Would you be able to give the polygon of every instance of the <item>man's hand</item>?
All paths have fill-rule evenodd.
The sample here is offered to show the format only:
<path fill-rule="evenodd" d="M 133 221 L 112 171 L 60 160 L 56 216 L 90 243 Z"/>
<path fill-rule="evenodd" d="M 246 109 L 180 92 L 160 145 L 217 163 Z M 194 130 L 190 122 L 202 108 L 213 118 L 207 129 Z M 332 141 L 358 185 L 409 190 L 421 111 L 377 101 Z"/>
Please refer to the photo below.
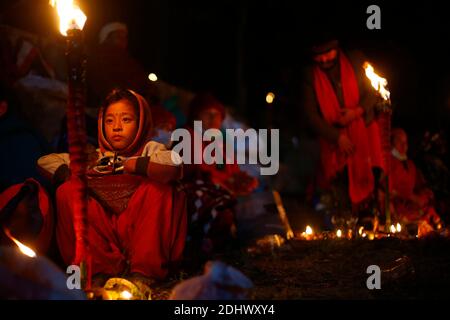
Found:
<path fill-rule="evenodd" d="M 359 117 L 364 113 L 364 110 L 360 107 L 359 107 L 351 109 L 345 108 L 340 111 L 341 115 L 338 121 L 338 124 L 345 127 L 346 126 Z"/>
<path fill-rule="evenodd" d="M 350 156 L 354 151 L 354 146 L 346 134 L 341 134 L 338 139 L 338 145 L 341 152 L 346 156 Z"/>

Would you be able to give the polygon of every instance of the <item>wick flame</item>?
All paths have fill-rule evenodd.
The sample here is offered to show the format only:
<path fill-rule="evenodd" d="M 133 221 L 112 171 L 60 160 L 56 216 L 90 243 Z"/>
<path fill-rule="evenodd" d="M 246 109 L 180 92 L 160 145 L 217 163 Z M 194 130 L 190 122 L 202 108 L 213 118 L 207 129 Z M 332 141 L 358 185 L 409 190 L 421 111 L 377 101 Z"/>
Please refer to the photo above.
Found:
<path fill-rule="evenodd" d="M 50 0 L 49 4 L 57 10 L 60 22 L 59 28 L 61 35 L 67 36 L 67 30 L 73 29 L 77 29 L 82 30 L 87 19 L 86 15 L 83 12 L 74 2 L 73 0 Z"/>
<path fill-rule="evenodd" d="M 396 233 L 397 232 L 397 228 L 393 225 L 391 225 L 390 229 L 391 233 Z"/>
<path fill-rule="evenodd" d="M 336 233 L 337 237 L 340 238 L 342 237 L 342 232 L 339 228 Z"/>
<path fill-rule="evenodd" d="M 36 257 L 36 253 L 30 248 L 26 246 L 12 236 L 9 230 L 5 228 L 4 231 L 7 237 L 11 239 L 18 247 L 21 252 L 25 255 L 29 257 L 34 258 Z"/>
<path fill-rule="evenodd" d="M 364 70 L 365 68 L 365 73 L 367 77 L 371 82 L 372 87 L 380 93 L 381 97 L 385 100 L 389 100 L 390 96 L 390 92 L 386 89 L 386 87 L 388 83 L 386 79 L 381 77 L 375 73 L 374 68 L 367 62 L 365 62 L 363 66 Z"/>
<path fill-rule="evenodd" d="M 365 228 L 361 226 L 358 231 L 359 235 L 361 236 L 363 233 L 364 229 Z"/>
<path fill-rule="evenodd" d="M 313 233 L 313 229 L 308 225 L 306 228 L 306 235 L 312 235 Z"/>
<path fill-rule="evenodd" d="M 121 298 L 126 300 L 130 300 L 133 296 L 132 293 L 128 292 L 130 291 L 125 290 L 121 292 L 120 295 Z"/>
<path fill-rule="evenodd" d="M 398 224 L 397 222 L 396 226 L 396 230 L 399 234 L 402 230 L 402 228 L 399 222 Z"/>

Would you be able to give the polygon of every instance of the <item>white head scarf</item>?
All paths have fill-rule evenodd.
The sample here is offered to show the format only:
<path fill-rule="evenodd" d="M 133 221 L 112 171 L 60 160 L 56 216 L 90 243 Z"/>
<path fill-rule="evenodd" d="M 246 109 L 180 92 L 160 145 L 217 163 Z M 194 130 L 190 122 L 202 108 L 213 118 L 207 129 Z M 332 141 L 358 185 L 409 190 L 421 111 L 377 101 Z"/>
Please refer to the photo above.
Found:
<path fill-rule="evenodd" d="M 109 23 L 103 26 L 99 34 L 99 43 L 102 44 L 107 38 L 110 33 L 116 31 L 122 30 L 126 32 L 128 32 L 128 28 L 127 28 L 126 24 L 118 22 L 111 22 L 113 23 Z"/>

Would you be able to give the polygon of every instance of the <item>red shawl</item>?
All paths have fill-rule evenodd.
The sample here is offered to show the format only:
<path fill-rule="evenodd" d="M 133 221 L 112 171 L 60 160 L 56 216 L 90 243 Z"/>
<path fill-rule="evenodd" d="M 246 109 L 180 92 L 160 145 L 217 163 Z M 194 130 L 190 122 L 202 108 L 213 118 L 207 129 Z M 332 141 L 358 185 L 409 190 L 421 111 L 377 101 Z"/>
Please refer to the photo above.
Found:
<path fill-rule="evenodd" d="M 345 128 L 340 131 L 346 134 L 355 146 L 355 152 L 350 157 L 345 157 L 339 150 L 338 146 L 320 138 L 321 154 L 321 159 L 323 170 L 325 180 L 329 182 L 333 177 L 347 165 L 348 167 L 349 188 L 350 198 L 353 203 L 357 203 L 363 200 L 372 192 L 374 185 L 374 179 L 372 171 L 372 166 L 382 166 L 381 157 L 381 144 L 378 126 L 375 121 L 367 128 L 363 119 L 360 117 L 353 121 Z M 338 121 L 340 114 L 341 106 L 331 83 L 326 74 L 318 66 L 314 68 L 314 87 L 319 105 L 326 122 L 332 125 Z M 343 94 L 344 108 L 353 109 L 359 107 L 359 90 L 355 74 L 352 65 L 346 56 L 340 51 L 339 58 L 341 81 Z"/>

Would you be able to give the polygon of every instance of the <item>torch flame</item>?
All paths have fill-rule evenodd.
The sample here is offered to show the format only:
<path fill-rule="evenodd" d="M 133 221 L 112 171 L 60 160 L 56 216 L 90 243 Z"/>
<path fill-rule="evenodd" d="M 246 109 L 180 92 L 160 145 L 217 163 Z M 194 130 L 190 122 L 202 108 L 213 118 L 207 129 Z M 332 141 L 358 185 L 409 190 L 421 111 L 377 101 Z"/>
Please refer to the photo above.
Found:
<path fill-rule="evenodd" d="M 386 79 L 381 77 L 375 73 L 374 68 L 367 62 L 365 62 L 363 66 L 364 70 L 365 68 L 365 73 L 367 77 L 371 82 L 371 85 L 380 93 L 381 97 L 385 100 L 389 100 L 390 96 L 390 92 L 386 89 L 386 87 L 388 83 Z"/>
<path fill-rule="evenodd" d="M 36 257 L 36 253 L 30 248 L 26 246 L 12 236 L 9 230 L 5 228 L 4 231 L 7 237 L 11 239 L 18 247 L 20 251 L 24 254 L 29 257 L 34 258 Z"/>
<path fill-rule="evenodd" d="M 77 29 L 82 30 L 87 19 L 86 15 L 83 12 L 74 2 L 73 0 L 50 0 L 49 4 L 57 10 L 60 22 L 59 28 L 62 35 L 67 36 L 67 30 L 73 29 Z"/>

